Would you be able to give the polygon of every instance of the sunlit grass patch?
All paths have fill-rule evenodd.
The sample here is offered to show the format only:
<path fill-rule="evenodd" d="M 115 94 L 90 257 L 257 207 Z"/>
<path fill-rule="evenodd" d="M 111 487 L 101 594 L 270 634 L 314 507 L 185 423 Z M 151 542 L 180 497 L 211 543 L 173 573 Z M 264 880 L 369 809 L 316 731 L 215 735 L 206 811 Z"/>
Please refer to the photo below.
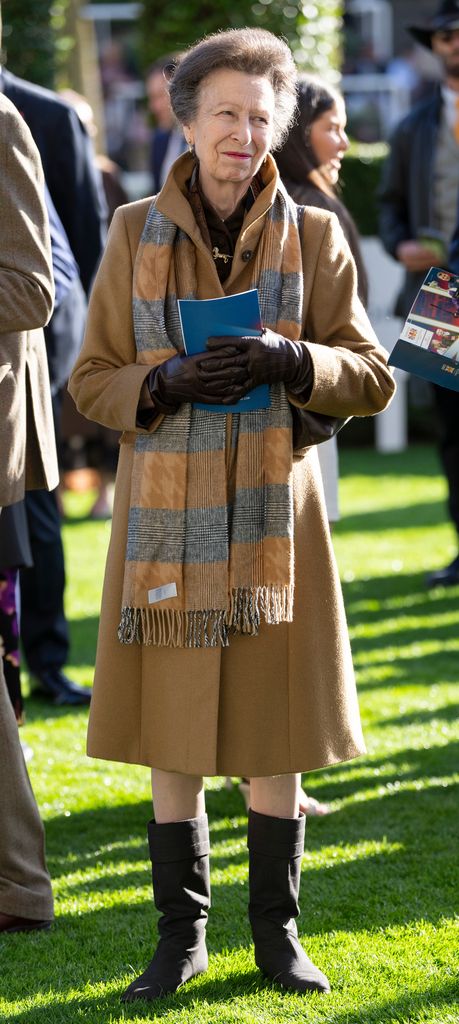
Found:
<path fill-rule="evenodd" d="M 212 839 L 213 904 L 208 928 L 210 971 L 159 1004 L 123 1006 L 118 999 L 124 987 L 145 967 L 153 951 L 156 914 L 152 902 L 145 826 L 152 814 L 149 775 L 146 768 L 90 760 L 85 756 L 86 709 L 56 709 L 30 698 L 24 735 L 35 751 L 29 770 L 47 829 L 48 858 L 56 897 L 56 923 L 49 933 L 0 938 L 0 1018 L 9 1024 L 100 1024 L 149 1021 L 165 1024 L 459 1024 L 457 899 L 459 587 L 428 592 L 424 574 L 455 555 L 454 538 L 445 513 L 445 486 L 433 451 L 423 447 L 398 456 L 383 456 L 371 451 L 342 451 L 342 517 L 333 537 L 343 580 L 368 756 L 304 777 L 309 793 L 331 804 L 331 815 L 307 821 L 299 935 L 307 952 L 331 978 L 332 995 L 303 997 L 281 992 L 264 982 L 255 966 L 247 917 L 248 883 L 245 807 L 236 785 L 226 790 L 222 779 L 208 779 L 208 808 Z M 72 627 L 72 661 L 68 672 L 81 683 L 91 682 L 99 610 L 100 588 L 110 526 L 83 519 L 91 504 L 87 496 L 71 495 L 67 500 L 68 521 L 64 525 L 68 578 L 67 605 Z"/>

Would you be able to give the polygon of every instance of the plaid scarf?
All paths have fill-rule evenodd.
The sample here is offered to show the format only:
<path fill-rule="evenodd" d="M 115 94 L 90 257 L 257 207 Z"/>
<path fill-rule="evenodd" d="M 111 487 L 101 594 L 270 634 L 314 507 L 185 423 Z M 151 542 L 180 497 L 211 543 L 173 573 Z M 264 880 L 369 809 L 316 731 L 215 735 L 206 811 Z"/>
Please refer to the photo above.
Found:
<path fill-rule="evenodd" d="M 118 634 L 120 642 L 191 648 L 227 646 L 231 632 L 257 635 L 262 615 L 268 624 L 293 620 L 293 557 L 292 420 L 284 385 L 271 387 L 271 408 L 229 416 L 194 409 L 184 402 L 175 416 L 167 416 L 153 433 L 138 435 L 135 443 L 121 619 Z M 195 250 L 190 238 L 158 209 L 154 198 L 148 212 L 135 263 L 133 285 L 133 316 L 138 362 L 155 366 L 183 350 L 177 299 L 196 297 Z M 251 287 L 258 287 L 263 324 L 295 341 L 300 337 L 302 313 L 302 261 L 295 206 L 280 184 L 266 218 L 254 261 Z M 232 468 L 228 474 L 228 451 Z"/>

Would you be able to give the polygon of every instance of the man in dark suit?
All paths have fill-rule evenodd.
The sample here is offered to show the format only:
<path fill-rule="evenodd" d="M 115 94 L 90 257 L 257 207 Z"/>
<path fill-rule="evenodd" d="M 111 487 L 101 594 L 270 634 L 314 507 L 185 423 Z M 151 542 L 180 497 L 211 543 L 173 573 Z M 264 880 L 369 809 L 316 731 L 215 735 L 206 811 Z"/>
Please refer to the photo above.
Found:
<path fill-rule="evenodd" d="M 70 246 L 78 272 L 61 306 L 57 309 L 45 333 L 54 405 L 55 423 L 58 427 L 59 409 L 59 392 L 65 382 L 63 377 L 76 356 L 75 338 L 83 329 L 70 332 L 69 325 L 75 326 L 76 318 L 84 317 L 80 280 L 84 290 L 88 293 L 103 247 L 105 231 L 105 204 L 100 179 L 95 167 L 91 142 L 75 111 L 54 93 L 16 77 L 3 68 L 0 74 L 0 89 L 21 113 L 29 128 L 40 153 L 49 194 L 62 229 L 61 242 Z M 65 568 L 56 491 L 35 491 L 25 497 L 34 566 L 21 574 L 21 637 L 28 666 L 38 689 L 56 704 L 77 704 L 90 702 L 90 688 L 78 686 L 62 672 L 69 653 L 69 632 L 64 610 Z M 53 245 L 54 273 L 56 277 L 55 249 Z"/>
<path fill-rule="evenodd" d="M 439 59 L 443 74 L 442 82 L 432 96 L 418 104 L 398 125 L 391 140 L 390 154 L 383 170 L 380 198 L 381 211 L 380 232 L 385 249 L 405 267 L 404 283 L 397 301 L 395 313 L 405 319 L 430 266 L 449 267 L 447 250 L 455 222 L 459 181 L 459 0 L 440 0 L 428 23 L 410 26 L 409 30 L 416 41 L 433 51 Z M 459 550 L 459 396 L 456 392 L 433 384 L 440 436 L 439 450 L 448 485 L 449 512 L 457 533 Z M 429 587 L 459 584 L 459 553 L 451 563 L 430 573 L 426 582 Z"/>
<path fill-rule="evenodd" d="M 145 81 L 149 108 L 155 120 L 155 127 L 152 132 L 150 146 L 150 164 L 153 194 L 157 194 L 162 187 L 173 163 L 187 148 L 183 133 L 176 122 L 171 107 L 167 82 L 168 69 L 174 64 L 175 58 L 171 56 L 166 56 L 152 64 L 147 72 Z"/>

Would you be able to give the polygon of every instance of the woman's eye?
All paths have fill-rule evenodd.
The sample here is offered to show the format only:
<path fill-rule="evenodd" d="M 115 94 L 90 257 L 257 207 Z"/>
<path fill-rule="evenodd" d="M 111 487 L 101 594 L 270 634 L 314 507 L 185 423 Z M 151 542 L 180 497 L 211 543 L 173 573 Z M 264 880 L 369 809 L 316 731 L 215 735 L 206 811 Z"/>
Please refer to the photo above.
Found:
<path fill-rule="evenodd" d="M 265 126 L 269 123 L 268 122 L 266 118 L 262 116 L 256 116 L 252 119 L 257 123 Z"/>

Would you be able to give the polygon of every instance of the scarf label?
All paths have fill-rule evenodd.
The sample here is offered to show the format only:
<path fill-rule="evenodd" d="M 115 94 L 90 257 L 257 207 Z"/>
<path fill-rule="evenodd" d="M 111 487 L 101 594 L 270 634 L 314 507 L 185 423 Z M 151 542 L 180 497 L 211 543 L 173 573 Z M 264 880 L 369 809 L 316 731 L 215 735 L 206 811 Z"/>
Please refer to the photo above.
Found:
<path fill-rule="evenodd" d="M 177 596 L 177 585 L 173 582 L 148 590 L 148 601 L 150 605 L 166 599 Z"/>

